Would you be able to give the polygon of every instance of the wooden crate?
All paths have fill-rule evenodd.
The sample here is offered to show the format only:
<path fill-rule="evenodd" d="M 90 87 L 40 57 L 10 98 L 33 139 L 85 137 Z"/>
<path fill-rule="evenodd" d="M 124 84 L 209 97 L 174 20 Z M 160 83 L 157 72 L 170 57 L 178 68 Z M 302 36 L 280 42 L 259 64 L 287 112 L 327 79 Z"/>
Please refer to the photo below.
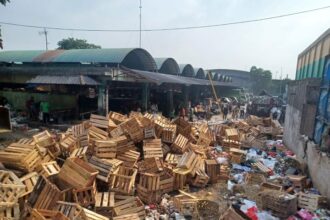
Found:
<path fill-rule="evenodd" d="M 287 175 L 287 176 L 292 183 L 295 188 L 300 188 L 298 189 L 303 190 L 306 186 L 306 184 L 307 176 L 295 175 Z"/>
<path fill-rule="evenodd" d="M 107 130 L 109 125 L 109 121 L 107 117 L 99 115 L 93 114 L 91 114 L 90 117 L 90 123 L 91 125 L 96 127 L 99 128 Z"/>
<path fill-rule="evenodd" d="M 34 146 L 23 144 L 16 143 L 12 143 L 7 147 L 4 150 L 0 151 L 0 162 L 8 168 L 11 168 L 20 170 L 26 172 L 30 172 L 34 171 L 41 161 L 42 159 L 40 155 Z"/>
<path fill-rule="evenodd" d="M 190 172 L 190 170 L 182 168 L 177 168 L 173 169 L 174 184 L 173 187 L 175 189 L 184 189 L 186 184 L 187 184 L 187 177 Z"/>
<path fill-rule="evenodd" d="M 31 208 L 40 209 L 51 209 L 55 206 L 57 201 L 64 199 L 65 195 L 65 192 L 61 191 L 57 186 L 49 181 L 49 180 L 42 176 L 41 175 L 38 179 L 37 183 L 35 185 L 33 190 L 28 199 L 28 203 Z"/>
<path fill-rule="evenodd" d="M 221 215 L 219 220 L 250 220 L 250 219 L 244 212 L 243 213 L 240 209 L 231 207 L 229 208 Z"/>
<path fill-rule="evenodd" d="M 1 207 L 0 212 L 0 219 L 7 220 L 20 220 L 20 211 L 18 203 L 13 205 Z"/>
<path fill-rule="evenodd" d="M 162 160 L 161 160 L 157 157 L 153 157 L 155 158 L 148 158 L 143 160 L 138 163 L 138 171 L 144 173 L 157 173 L 163 171 L 163 165 Z"/>
<path fill-rule="evenodd" d="M 70 158 L 79 158 L 84 160 L 87 161 L 89 157 L 89 147 L 87 146 L 83 147 L 82 147 L 74 149 L 72 153 L 70 154 Z"/>
<path fill-rule="evenodd" d="M 63 165 L 58 175 L 58 178 L 65 184 L 69 186 L 71 186 L 78 189 L 81 188 L 87 187 L 92 185 L 98 173 L 98 171 L 91 166 L 86 162 L 85 161 L 78 158 L 68 158 Z"/>
<path fill-rule="evenodd" d="M 205 160 L 205 165 L 206 173 L 209 177 L 209 182 L 213 184 L 218 182 L 219 177 L 220 173 L 220 164 L 217 163 L 216 160 L 212 159 L 208 160 Z"/>
<path fill-rule="evenodd" d="M 0 207 L 5 206 L 11 206 L 15 204 L 18 200 L 18 199 L 22 194 L 24 192 L 25 186 L 22 182 L 13 172 L 9 171 L 0 170 Z"/>
<path fill-rule="evenodd" d="M 148 139 L 143 141 L 143 149 L 144 159 L 151 158 L 155 158 L 153 157 L 159 158 L 163 158 L 162 144 L 161 139 Z"/>
<path fill-rule="evenodd" d="M 166 156 L 165 161 L 170 164 L 175 165 L 177 165 L 181 159 L 182 155 L 180 154 L 176 154 L 168 153 Z"/>
<path fill-rule="evenodd" d="M 202 133 L 201 132 L 198 136 L 197 143 L 195 144 L 200 145 L 205 147 L 209 147 L 209 145 L 210 145 L 212 141 L 212 137 L 208 135 L 206 135 Z"/>
<path fill-rule="evenodd" d="M 98 192 L 95 197 L 95 211 L 100 214 L 108 217 L 112 217 L 113 209 L 115 202 L 115 193 L 113 192 Z"/>
<path fill-rule="evenodd" d="M 190 195 L 190 194 L 180 190 L 181 193 L 185 193 L 184 194 L 180 194 L 176 196 L 173 197 L 173 203 L 174 207 L 178 210 L 181 215 L 190 216 L 193 218 L 191 219 L 199 219 L 198 213 L 197 204 L 199 200 L 194 196 Z"/>
<path fill-rule="evenodd" d="M 45 176 L 46 177 L 47 177 L 58 174 L 60 170 L 60 168 L 56 161 L 50 161 L 52 162 L 43 163 L 39 166 L 41 166 L 41 169 L 40 174 Z"/>
<path fill-rule="evenodd" d="M 175 125 L 167 125 L 167 126 L 163 128 L 162 133 L 162 138 L 161 138 L 164 143 L 168 143 L 172 144 L 175 139 L 177 130 L 177 126 Z"/>
<path fill-rule="evenodd" d="M 120 124 L 120 126 L 129 136 L 134 142 L 139 142 L 143 140 L 144 138 L 144 136 L 143 129 L 141 129 L 139 124 L 136 118 L 131 118 Z"/>
<path fill-rule="evenodd" d="M 99 157 L 93 156 L 88 160 L 88 162 L 92 167 L 98 171 L 97 177 L 96 178 L 104 182 L 106 182 L 108 183 L 110 179 L 110 175 L 113 173 L 116 173 L 119 167 L 123 162 L 119 160 L 115 159 L 106 160 L 98 158 Z"/>
<path fill-rule="evenodd" d="M 70 134 L 63 137 L 60 141 L 60 147 L 62 154 L 66 155 L 64 156 L 69 156 L 72 151 L 76 148 L 78 147 L 78 140 L 74 136 Z"/>
<path fill-rule="evenodd" d="M 41 209 L 33 209 L 31 213 L 31 217 L 27 218 L 30 220 L 69 220 L 69 218 L 68 218 L 60 212 L 58 211 L 47 210 Z"/>
<path fill-rule="evenodd" d="M 268 175 L 269 174 L 273 171 L 267 167 L 262 163 L 260 161 L 258 162 L 252 163 L 252 166 L 256 168 L 262 172 L 263 173 Z"/>
<path fill-rule="evenodd" d="M 134 150 L 128 150 L 128 151 L 121 153 L 117 155 L 117 159 L 123 161 L 123 165 L 131 168 L 135 166 L 140 156 L 140 153 Z"/>
<path fill-rule="evenodd" d="M 154 121 L 155 125 L 155 132 L 157 137 L 160 138 L 162 137 L 162 134 L 164 129 L 168 124 L 168 122 L 161 120 L 157 119 Z"/>
<path fill-rule="evenodd" d="M 113 220 L 139 220 L 141 219 L 137 213 L 133 213 L 133 214 L 120 215 L 120 216 L 113 217 Z"/>
<path fill-rule="evenodd" d="M 88 135 L 90 140 L 107 140 L 108 138 L 108 132 L 94 126 L 91 126 L 88 130 Z"/>
<path fill-rule="evenodd" d="M 240 164 L 240 163 L 245 161 L 245 157 L 247 153 L 246 151 L 235 148 L 230 148 L 229 153 L 230 151 L 230 159 L 232 163 L 235 163 Z"/>
<path fill-rule="evenodd" d="M 156 138 L 155 129 L 154 127 L 145 127 L 144 130 L 144 137 L 145 139 Z"/>
<path fill-rule="evenodd" d="M 160 179 L 159 183 L 160 187 L 159 187 L 163 194 L 164 193 L 168 193 L 174 190 L 174 179 L 172 170 L 167 168 L 164 168 L 164 171 L 159 174 L 160 175 Z"/>
<path fill-rule="evenodd" d="M 209 181 L 210 178 L 209 177 L 204 170 L 200 169 L 199 168 L 196 172 L 196 176 L 195 177 L 192 181 L 191 183 L 193 186 L 200 187 L 205 187 Z"/>
<path fill-rule="evenodd" d="M 116 158 L 117 148 L 117 143 L 111 140 L 96 140 L 95 143 L 95 147 L 94 152 L 95 150 L 95 155 L 100 158 L 107 158 L 109 159 Z"/>
<path fill-rule="evenodd" d="M 146 217 L 145 208 L 144 210 L 144 205 L 141 200 L 137 197 L 131 197 L 124 197 L 124 199 L 118 200 L 116 199 L 115 205 L 114 208 L 114 214 L 115 216 L 119 216 L 128 214 L 132 214 L 137 213 L 140 218 L 143 219 Z M 116 195 L 115 198 L 117 197 Z"/>
<path fill-rule="evenodd" d="M 79 205 L 75 203 L 71 203 L 62 201 L 58 201 L 55 210 L 61 211 L 60 212 L 70 219 L 77 220 L 88 220 L 83 208 Z"/>
<path fill-rule="evenodd" d="M 189 136 L 189 135 L 191 131 L 191 127 L 192 127 L 190 123 L 187 121 L 179 117 L 180 118 L 178 118 L 173 121 L 177 126 L 177 133 L 182 135 L 185 136 Z"/>
<path fill-rule="evenodd" d="M 189 151 L 189 152 L 184 153 L 179 161 L 177 165 L 178 168 L 182 168 L 187 169 L 190 171 L 192 171 L 197 164 L 199 159 L 199 158 L 193 151 Z"/>
<path fill-rule="evenodd" d="M 186 149 L 188 141 L 188 139 L 182 135 L 180 133 L 176 138 L 174 142 L 173 142 L 171 146 L 174 151 L 180 153 L 184 153 Z"/>
<path fill-rule="evenodd" d="M 113 111 L 109 112 L 108 117 L 109 118 L 118 125 L 119 124 L 120 124 L 124 122 L 128 119 L 126 115 L 123 115 L 119 113 L 115 112 L 111 112 Z"/>
<path fill-rule="evenodd" d="M 245 183 L 251 185 L 259 185 L 265 182 L 266 182 L 266 178 L 265 178 L 264 174 L 258 173 L 254 173 L 250 172 L 249 174 L 248 172 L 245 178 Z"/>
<path fill-rule="evenodd" d="M 96 181 L 94 181 L 93 185 L 88 187 L 77 189 L 73 189 L 73 191 L 74 201 L 83 207 L 87 207 L 95 204 L 95 197 L 97 192 Z"/>
<path fill-rule="evenodd" d="M 139 184 L 142 187 L 152 192 L 153 191 L 155 191 L 160 190 L 160 176 L 159 174 L 147 173 L 140 173 Z"/>
<path fill-rule="evenodd" d="M 141 200 L 142 201 L 146 204 L 156 204 L 160 202 L 162 194 L 162 191 L 160 190 L 154 191 L 150 191 L 146 188 L 139 184 L 137 184 L 137 189 L 136 187 L 137 195 Z"/>
<path fill-rule="evenodd" d="M 39 177 L 39 174 L 36 172 L 31 172 L 21 177 L 20 180 L 25 186 L 24 191 L 20 196 L 20 197 L 24 197 L 24 200 L 28 198 L 26 197 L 33 191 L 34 187 L 36 184 Z"/>
<path fill-rule="evenodd" d="M 283 190 L 283 186 L 267 182 L 262 182 L 260 186 L 261 190 L 270 190 L 281 191 Z"/>
<path fill-rule="evenodd" d="M 117 192 L 122 193 L 128 195 L 132 194 L 134 191 L 134 185 L 137 172 L 137 169 L 120 166 L 117 173 L 115 173 L 111 174 L 111 182 L 110 187 L 111 185 L 111 190 Z"/>
<path fill-rule="evenodd" d="M 33 137 L 34 141 L 36 144 L 37 148 L 40 153 L 43 153 L 43 149 L 46 149 L 53 157 L 57 157 L 60 153 L 60 150 L 55 141 L 47 130 L 44 131 L 34 136 Z"/>
<path fill-rule="evenodd" d="M 99 214 L 88 209 L 84 208 L 83 209 L 85 214 L 88 220 L 109 220 L 109 218 L 105 216 Z"/>
<path fill-rule="evenodd" d="M 123 129 L 119 126 L 117 126 L 117 127 L 110 131 L 110 135 L 113 139 L 114 138 L 124 135 L 124 133 Z"/>
<path fill-rule="evenodd" d="M 125 152 L 131 149 L 132 149 L 132 145 L 134 149 L 135 147 L 135 146 L 133 142 L 129 142 L 128 138 L 125 136 L 118 136 L 120 137 L 112 138 L 111 137 L 111 141 L 115 142 L 117 145 L 117 154 L 119 154 L 123 152 Z"/>
<path fill-rule="evenodd" d="M 327 201 L 326 197 L 321 196 L 316 194 L 306 193 L 300 192 L 298 195 L 298 207 L 300 208 L 307 209 L 307 210 L 312 212 L 318 210 L 316 209 L 325 208 L 327 205 Z"/>

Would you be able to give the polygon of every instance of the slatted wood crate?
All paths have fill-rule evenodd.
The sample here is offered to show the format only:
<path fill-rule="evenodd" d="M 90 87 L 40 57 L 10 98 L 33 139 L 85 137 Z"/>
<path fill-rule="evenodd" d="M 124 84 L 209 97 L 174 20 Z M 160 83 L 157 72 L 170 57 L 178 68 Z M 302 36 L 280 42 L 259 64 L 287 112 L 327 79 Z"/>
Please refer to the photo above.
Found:
<path fill-rule="evenodd" d="M 193 151 L 189 151 L 189 152 L 184 153 L 179 161 L 177 165 L 178 168 L 182 168 L 187 169 L 190 171 L 192 171 L 199 161 L 198 162 L 199 158 Z"/>
<path fill-rule="evenodd" d="M 88 160 L 88 162 L 92 167 L 98 171 L 97 177 L 96 178 L 104 182 L 106 182 L 108 183 L 110 179 L 110 175 L 113 173 L 116 173 L 119 167 L 123 162 L 119 160 L 115 159 L 106 160 L 98 158 L 99 157 L 93 156 Z"/>
<path fill-rule="evenodd" d="M 98 171 L 91 166 L 86 162 L 85 161 L 78 158 L 68 158 L 63 165 L 58 175 L 58 178 L 65 184 L 69 186 L 71 186 L 78 189 L 81 188 L 87 187 L 92 185 L 98 173 Z"/>
<path fill-rule="evenodd" d="M 64 199 L 65 193 L 66 192 L 61 191 L 57 186 L 49 181 L 49 180 L 42 176 L 40 176 L 33 190 L 28 199 L 28 203 L 31 208 L 40 209 L 51 209 L 55 206 L 57 201 Z"/>
<path fill-rule="evenodd" d="M 115 202 L 115 193 L 113 192 L 98 192 L 95 197 L 95 211 L 98 213 L 107 217 L 112 217 L 113 213 L 113 210 Z"/>
<path fill-rule="evenodd" d="M 160 202 L 162 194 L 162 191 L 158 190 L 159 191 L 150 191 L 139 184 L 138 184 L 136 189 L 137 195 L 141 200 L 142 201 L 147 204 L 154 204 Z"/>
<path fill-rule="evenodd" d="M 240 163 L 245 161 L 245 157 L 247 153 L 246 151 L 235 148 L 230 148 L 229 153 L 230 151 L 230 159 L 232 163 L 235 163 L 240 164 Z"/>
<path fill-rule="evenodd" d="M 261 190 L 270 190 L 281 191 L 283 190 L 283 186 L 267 182 L 262 182 L 260 186 Z"/>
<path fill-rule="evenodd" d="M 117 125 L 120 124 L 124 122 L 128 119 L 127 116 L 121 114 L 116 112 L 109 112 L 108 117 L 109 118 L 114 121 Z"/>
<path fill-rule="evenodd" d="M 118 200 L 116 199 L 114 210 L 114 212 L 115 216 L 119 216 L 128 214 L 132 214 L 136 213 L 142 219 L 144 219 L 146 216 L 144 205 L 141 200 L 137 197 L 126 197 L 122 200 Z M 117 197 L 116 195 L 115 198 Z"/>
<path fill-rule="evenodd" d="M 168 125 L 167 121 L 161 120 L 162 119 L 157 119 L 154 121 L 155 125 L 155 129 L 156 137 L 161 138 L 162 136 L 163 131 L 166 126 L 168 126 Z"/>
<path fill-rule="evenodd" d="M 227 139 L 235 141 L 239 141 L 240 140 L 239 135 L 237 129 L 231 128 L 229 129 L 227 129 L 225 130 L 226 138 Z"/>
<path fill-rule="evenodd" d="M 188 175 L 190 172 L 190 170 L 182 168 L 175 168 L 174 170 L 173 168 L 174 184 L 174 189 L 184 189 L 188 179 Z"/>
<path fill-rule="evenodd" d="M 327 206 L 327 198 L 320 195 L 315 194 L 307 193 L 300 192 L 298 195 L 298 207 L 309 210 L 310 211 L 316 211 L 317 209 L 324 208 Z"/>
<path fill-rule="evenodd" d="M 162 144 L 161 139 L 151 139 L 147 140 L 144 140 L 143 143 L 143 149 L 144 159 L 157 157 L 162 159 L 163 157 Z"/>
<path fill-rule="evenodd" d="M 117 143 L 111 140 L 96 140 L 95 143 L 95 155 L 100 158 L 107 158 L 109 159 L 116 158 L 117 148 Z"/>
<path fill-rule="evenodd" d="M 88 209 L 84 208 L 83 209 L 85 214 L 88 220 L 109 220 L 109 218 L 105 216 L 99 214 Z"/>
<path fill-rule="evenodd" d="M 0 212 L 0 219 L 7 220 L 20 220 L 20 211 L 18 203 L 13 205 L 1 207 Z"/>
<path fill-rule="evenodd" d="M 192 196 L 189 194 L 182 191 L 179 192 L 184 193 L 183 195 L 181 194 L 178 195 L 173 197 L 173 204 L 176 209 L 183 215 L 190 216 L 193 218 L 191 219 L 199 219 L 198 213 L 197 204 L 199 200 L 194 196 Z"/>
<path fill-rule="evenodd" d="M 7 168 L 11 168 L 20 170 L 26 172 L 30 172 L 34 171 L 41 161 L 42 159 L 38 152 L 35 148 L 34 146 L 23 144 L 13 143 L 3 150 L 0 151 L 0 162 L 4 164 Z"/>
<path fill-rule="evenodd" d="M 251 185 L 259 185 L 265 182 L 266 182 L 266 178 L 265 178 L 264 174 L 258 173 L 253 173 L 251 172 L 247 174 L 245 179 L 245 183 Z"/>
<path fill-rule="evenodd" d="M 58 174 L 60 170 L 60 168 L 56 161 L 50 161 L 52 162 L 43 163 L 39 166 L 41 167 L 40 174 L 45 176 L 46 177 L 47 177 Z"/>
<path fill-rule="evenodd" d="M 64 156 L 69 156 L 72 151 L 76 148 L 77 148 L 78 142 L 77 138 L 70 134 L 71 135 L 65 135 L 60 141 L 60 147 L 62 154 L 66 155 Z"/>
<path fill-rule="evenodd" d="M 297 175 L 287 175 L 287 176 L 292 183 L 295 188 L 300 188 L 298 189 L 303 190 L 306 186 L 306 184 L 307 176 Z"/>
<path fill-rule="evenodd" d="M 168 193 L 174 190 L 174 179 L 172 170 L 168 169 L 169 168 L 164 168 L 164 171 L 159 174 L 160 176 L 159 187 L 163 194 L 164 193 Z"/>
<path fill-rule="evenodd" d="M 155 191 L 160 190 L 160 175 L 151 173 L 140 173 L 139 184 L 142 187 L 148 190 L 149 191 Z"/>
<path fill-rule="evenodd" d="M 156 137 L 155 128 L 153 127 L 145 127 L 144 130 L 144 138 L 147 139 L 154 138 Z"/>
<path fill-rule="evenodd" d="M 135 166 L 140 156 L 140 153 L 134 150 L 130 150 L 125 152 L 124 152 L 117 155 L 117 159 L 123 161 L 123 165 L 131 168 Z"/>
<path fill-rule="evenodd" d="M 60 212 L 58 211 L 47 210 L 41 209 L 33 209 L 31 215 L 32 216 L 27 219 L 32 220 L 69 220 L 69 218 L 68 218 Z"/>
<path fill-rule="evenodd" d="M 200 187 L 205 187 L 209 181 L 209 177 L 203 169 L 199 169 L 196 171 L 196 175 L 195 177 L 192 181 L 191 183 L 193 186 Z"/>
<path fill-rule="evenodd" d="M 173 143 L 173 142 L 175 139 L 177 131 L 177 126 L 175 125 L 168 125 L 164 127 L 162 133 L 162 138 L 161 138 L 164 143 L 169 143 L 169 144 Z"/>
<path fill-rule="evenodd" d="M 174 151 L 180 153 L 184 153 L 186 149 L 188 143 L 188 139 L 182 135 L 180 133 L 176 138 L 174 142 L 173 142 L 171 146 Z"/>
<path fill-rule="evenodd" d="M 73 189 L 73 191 L 74 201 L 83 207 L 87 207 L 95 204 L 95 197 L 97 192 L 96 181 L 94 181 L 93 185 L 88 187 L 77 189 Z"/>
<path fill-rule="evenodd" d="M 87 161 L 90 156 L 90 154 L 89 156 L 90 151 L 88 146 L 84 146 L 86 147 L 82 147 L 74 149 L 72 153 L 70 154 L 70 158 L 79 158 L 84 160 Z"/>
<path fill-rule="evenodd" d="M 260 162 L 252 163 L 252 166 L 256 168 L 262 172 L 263 173 L 268 175 L 269 174 L 273 171 L 267 167 L 262 163 L 259 161 Z"/>
<path fill-rule="evenodd" d="M 7 206 L 13 206 L 18 200 L 18 199 L 22 194 L 24 192 L 25 186 L 22 182 L 13 172 L 9 171 L 0 170 L 0 207 Z"/>
<path fill-rule="evenodd" d="M 75 203 L 71 203 L 62 201 L 58 201 L 55 210 L 61 211 L 60 212 L 70 219 L 77 220 L 88 220 L 83 208 L 79 205 Z"/>
<path fill-rule="evenodd" d="M 34 141 L 36 144 L 38 151 L 44 155 L 44 149 L 45 149 L 55 158 L 60 154 L 60 150 L 55 141 L 47 130 L 44 131 L 34 136 L 33 137 Z"/>
<path fill-rule="evenodd" d="M 111 141 L 115 142 L 117 146 L 117 153 L 119 154 L 123 152 L 125 152 L 133 148 L 135 148 L 134 144 L 133 142 L 129 142 L 128 138 L 127 137 L 123 135 L 124 136 L 120 136 L 113 138 L 111 138 Z"/>
<path fill-rule="evenodd" d="M 99 128 L 106 130 L 107 130 L 109 125 L 109 121 L 107 117 L 99 115 L 93 114 L 91 114 L 90 117 L 90 123 L 91 125 L 96 127 Z"/>
<path fill-rule="evenodd" d="M 24 200 L 26 200 L 30 193 L 33 191 L 34 187 L 36 184 L 39 177 L 39 174 L 36 172 L 31 172 L 21 177 L 20 180 L 20 181 L 25 185 L 24 192 L 19 196 L 24 198 Z"/>
<path fill-rule="evenodd" d="M 236 209 L 232 207 L 228 208 L 225 212 L 225 213 L 222 214 L 219 220 L 234 220 L 232 219 L 239 220 L 250 220 L 250 218 L 243 212 L 239 209 L 238 208 Z"/>
<path fill-rule="evenodd" d="M 113 217 L 113 220 L 139 220 L 141 219 L 137 213 L 133 213 L 133 214 L 120 215 L 120 216 Z"/>
<path fill-rule="evenodd" d="M 134 191 L 134 185 L 137 172 L 137 169 L 120 166 L 117 173 L 115 173 L 111 174 L 111 182 L 110 187 L 111 185 L 111 190 L 117 192 L 122 193 L 128 195 L 132 194 Z"/>
<path fill-rule="evenodd" d="M 208 160 L 205 160 L 205 165 L 206 173 L 209 177 L 209 182 L 213 184 L 218 182 L 220 174 L 220 164 L 217 163 L 216 160 L 212 159 Z"/>
<path fill-rule="evenodd" d="M 136 143 L 141 141 L 145 138 L 144 137 L 143 129 L 141 129 L 139 124 L 136 118 L 131 118 L 120 124 L 120 127 L 128 134 L 131 139 L 132 140 Z"/>
<path fill-rule="evenodd" d="M 176 154 L 168 153 L 166 156 L 165 161 L 170 164 L 175 165 L 177 165 L 180 160 L 182 156 L 181 154 Z"/>
<path fill-rule="evenodd" d="M 161 160 L 157 157 L 153 157 L 155 158 L 148 158 L 143 160 L 138 163 L 138 168 L 139 172 L 146 173 L 155 173 L 163 171 L 163 165 L 162 160 Z"/>
<path fill-rule="evenodd" d="M 119 126 L 117 126 L 117 127 L 110 131 L 110 135 L 112 138 L 116 138 L 120 136 L 123 136 L 124 134 L 124 133 L 123 129 Z"/>
<path fill-rule="evenodd" d="M 108 138 L 108 132 L 94 126 L 91 126 L 88 131 L 88 133 L 90 141 L 93 140 L 107 140 Z"/>
<path fill-rule="evenodd" d="M 177 126 L 177 133 L 183 135 L 183 136 L 187 136 L 189 135 L 191 131 L 191 127 L 192 127 L 190 123 L 187 121 L 179 117 L 179 119 L 178 117 L 175 121 L 174 119 L 174 122 Z"/>

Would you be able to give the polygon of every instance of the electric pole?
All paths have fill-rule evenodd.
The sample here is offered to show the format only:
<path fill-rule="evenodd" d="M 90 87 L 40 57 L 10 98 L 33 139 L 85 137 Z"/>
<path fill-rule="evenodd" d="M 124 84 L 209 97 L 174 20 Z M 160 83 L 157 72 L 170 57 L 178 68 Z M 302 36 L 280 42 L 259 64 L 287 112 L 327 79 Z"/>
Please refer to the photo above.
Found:
<path fill-rule="evenodd" d="M 139 46 L 141 49 L 141 36 L 142 22 L 142 0 L 139 0 L 140 3 L 139 8 L 140 13 L 139 16 Z"/>
<path fill-rule="evenodd" d="M 48 43 L 49 45 L 48 40 L 48 32 L 46 28 L 44 28 L 44 30 L 38 33 L 41 35 L 45 35 L 45 40 L 46 52 L 48 49 Z"/>

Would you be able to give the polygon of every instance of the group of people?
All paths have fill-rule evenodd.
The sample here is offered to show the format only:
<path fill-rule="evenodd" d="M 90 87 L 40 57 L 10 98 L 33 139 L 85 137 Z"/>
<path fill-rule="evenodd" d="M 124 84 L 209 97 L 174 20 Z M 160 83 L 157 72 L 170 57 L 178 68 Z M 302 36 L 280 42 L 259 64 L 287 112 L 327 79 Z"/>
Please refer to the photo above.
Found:
<path fill-rule="evenodd" d="M 43 123 L 48 124 L 50 120 L 50 109 L 49 102 L 45 100 L 39 102 L 35 102 L 34 97 L 31 97 L 30 99 L 26 101 L 26 108 L 29 119 L 33 120 L 37 120 L 38 119 L 43 122 Z"/>
<path fill-rule="evenodd" d="M 232 117 L 231 118 L 235 120 L 236 120 L 239 118 L 244 118 L 246 117 L 246 113 L 247 105 L 244 103 L 239 103 L 235 104 L 224 102 L 221 105 L 221 109 L 223 116 L 223 120 L 227 120 L 228 118 L 228 114 L 231 114 Z"/>

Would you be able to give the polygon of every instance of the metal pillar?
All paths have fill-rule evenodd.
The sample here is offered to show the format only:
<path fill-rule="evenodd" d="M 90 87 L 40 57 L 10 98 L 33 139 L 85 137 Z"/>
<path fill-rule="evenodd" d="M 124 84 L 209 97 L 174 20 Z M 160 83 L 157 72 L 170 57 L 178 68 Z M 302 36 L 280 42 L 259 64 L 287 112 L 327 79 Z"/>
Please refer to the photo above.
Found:
<path fill-rule="evenodd" d="M 148 105 L 150 97 L 150 90 L 149 83 L 144 83 L 142 86 L 142 95 L 141 106 L 142 112 L 147 111 L 149 106 Z"/>
<path fill-rule="evenodd" d="M 190 90 L 190 86 L 184 86 L 183 91 L 183 99 L 184 103 L 183 104 L 186 109 L 188 109 L 189 101 L 190 101 L 189 98 L 190 98 L 189 96 Z"/>
<path fill-rule="evenodd" d="M 98 113 L 102 115 L 106 115 L 107 108 L 106 107 L 106 103 L 109 103 L 106 100 L 107 95 L 106 93 L 107 89 L 106 89 L 105 85 L 100 85 L 98 88 Z"/>

